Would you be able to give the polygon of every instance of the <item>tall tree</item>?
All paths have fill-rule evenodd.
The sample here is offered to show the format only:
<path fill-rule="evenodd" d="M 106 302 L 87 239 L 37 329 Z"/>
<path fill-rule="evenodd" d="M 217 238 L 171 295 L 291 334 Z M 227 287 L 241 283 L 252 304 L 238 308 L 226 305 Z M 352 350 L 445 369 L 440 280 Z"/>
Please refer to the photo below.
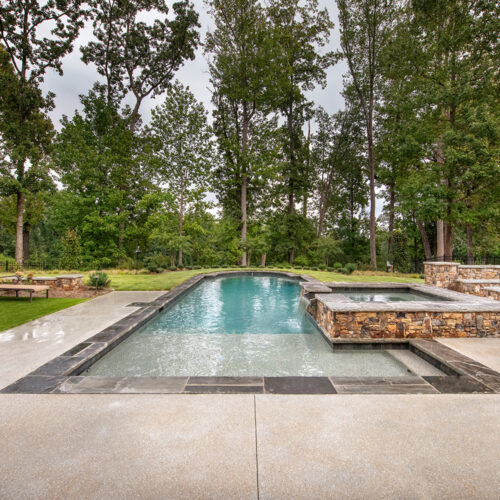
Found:
<path fill-rule="evenodd" d="M 367 156 L 370 198 L 370 258 L 372 267 L 376 269 L 376 195 L 375 188 L 376 166 L 374 132 L 374 113 L 377 102 L 378 95 L 377 91 L 380 77 L 380 55 L 384 42 L 386 30 L 391 21 L 393 6 L 392 0 L 337 0 L 341 35 L 341 44 L 342 52 L 348 66 L 352 91 L 358 101 L 363 113 L 365 123 Z"/>
<path fill-rule="evenodd" d="M 289 238 L 291 242 L 295 235 L 293 225 L 297 195 L 303 195 L 308 182 L 307 155 L 300 158 L 300 150 L 303 136 L 302 127 L 307 120 L 312 117 L 312 106 L 305 96 L 305 92 L 311 90 L 317 85 L 325 86 L 326 82 L 326 70 L 335 60 L 332 52 L 321 54 L 320 49 L 326 45 L 333 25 L 326 10 L 319 9 L 317 0 L 304 1 L 298 0 L 270 0 L 268 10 L 268 15 L 273 28 L 273 59 L 274 87 L 273 106 L 285 118 L 284 135 L 284 154 L 286 158 L 284 176 L 286 180 L 287 212 L 291 223 Z M 293 263 L 295 250 L 291 247 L 288 253 L 288 262 Z"/>
<path fill-rule="evenodd" d="M 132 108 L 128 110 L 130 118 L 129 124 L 130 130 L 134 132 L 140 117 L 140 107 L 145 98 L 158 96 L 167 89 L 176 72 L 182 65 L 186 59 L 194 59 L 194 52 L 199 42 L 198 27 L 198 16 L 189 0 L 176 1 L 172 6 L 173 18 L 168 17 L 169 9 L 165 0 L 116 1 L 102 0 L 90 0 L 95 39 L 81 48 L 83 61 L 87 64 L 92 62 L 96 65 L 98 73 L 106 78 L 108 104 L 114 101 L 117 105 L 126 94 L 131 93 L 134 99 Z M 145 16 L 154 17 L 153 23 L 148 23 L 144 21 Z"/>
<path fill-rule="evenodd" d="M 207 123 L 207 113 L 202 103 L 197 102 L 192 92 L 186 87 L 176 81 L 171 87 L 163 104 L 155 108 L 152 112 L 152 117 L 148 132 L 152 142 L 152 163 L 156 177 L 161 185 L 166 185 L 170 193 L 174 198 L 178 215 L 178 235 L 179 239 L 178 256 L 178 265 L 183 266 L 184 218 L 189 205 L 195 202 L 204 194 L 213 160 L 213 148 L 211 131 Z"/>
<path fill-rule="evenodd" d="M 356 112 L 352 109 L 347 109 L 330 116 L 324 109 L 320 108 L 316 111 L 317 130 L 312 139 L 312 161 L 316 178 L 318 205 L 317 213 L 318 217 L 317 234 L 318 239 L 323 235 L 325 219 L 334 199 L 340 197 L 343 189 L 342 176 L 348 163 L 361 147 L 359 121 Z"/>
<path fill-rule="evenodd" d="M 61 131 L 57 137 L 53 160 L 64 188 L 59 204 L 60 222 L 59 230 L 62 235 L 68 226 L 77 229 L 82 241 L 83 252 L 90 259 L 98 261 L 103 265 L 113 265 L 134 251 L 143 236 L 133 230 L 140 215 L 136 205 L 151 188 L 149 176 L 142 165 L 143 153 L 128 125 L 128 121 L 122 117 L 113 105 L 107 105 L 106 88 L 96 85 L 86 96 L 82 96 L 83 114 L 77 113 L 70 119 L 63 117 Z"/>
<path fill-rule="evenodd" d="M 388 147 L 393 157 L 399 157 L 396 178 L 399 183 L 402 204 L 415 214 L 425 248 L 424 222 L 433 222 L 436 227 L 436 257 L 450 258 L 453 252 L 454 228 L 470 224 L 469 234 L 479 218 L 491 221 L 495 205 L 492 184 L 486 185 L 484 180 L 494 178 L 497 153 L 496 148 L 498 105 L 499 24 L 500 6 L 495 1 L 453 0 L 433 2 L 419 0 L 402 4 L 388 44 L 384 70 L 387 80 L 384 101 L 384 126 Z M 484 196 L 482 204 L 475 195 L 480 190 Z"/>
<path fill-rule="evenodd" d="M 5 56 L 2 65 L 2 79 L 6 86 L 1 85 L 3 95 L 1 112 L 6 126 L 2 126 L 2 135 L 8 150 L 9 159 L 12 163 L 11 171 L 15 171 L 15 192 L 17 200 L 16 259 L 19 264 L 23 262 L 23 236 L 24 196 L 32 175 L 27 173 L 27 162 L 37 163 L 50 141 L 49 120 L 45 114 L 53 105 L 54 94 L 50 92 L 44 96 L 40 90 L 46 71 L 52 69 L 62 76 L 62 58 L 73 49 L 73 43 L 83 24 L 82 0 L 41 2 L 30 0 L 11 0 L 0 3 L 0 43 L 5 47 L 12 70 L 12 76 L 6 68 Z M 8 115 L 8 123 L 4 120 Z M 48 33 L 45 37 L 41 33 Z"/>
<path fill-rule="evenodd" d="M 215 23 L 215 30 L 207 35 L 206 51 L 210 56 L 210 72 L 213 89 L 213 101 L 216 107 L 215 114 L 216 121 L 215 128 L 222 151 L 233 172 L 233 185 L 238 191 L 240 214 L 242 254 L 241 265 L 247 265 L 247 252 L 246 243 L 248 224 L 248 196 L 255 176 L 258 176 L 255 149 L 251 144 L 255 141 L 252 133 L 258 120 L 262 120 L 267 108 L 269 82 L 271 75 L 266 64 L 269 53 L 269 32 L 263 9 L 257 0 L 211 0 L 209 3 Z"/>

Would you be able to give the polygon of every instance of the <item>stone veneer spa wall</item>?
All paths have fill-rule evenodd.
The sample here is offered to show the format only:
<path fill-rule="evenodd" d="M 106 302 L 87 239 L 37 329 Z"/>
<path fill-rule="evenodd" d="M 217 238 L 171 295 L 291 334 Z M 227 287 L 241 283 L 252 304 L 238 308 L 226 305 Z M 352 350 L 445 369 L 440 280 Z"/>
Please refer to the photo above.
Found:
<path fill-rule="evenodd" d="M 379 302 L 355 302 L 342 295 L 342 289 L 353 285 L 345 283 L 324 283 L 320 284 L 303 284 L 304 297 L 309 300 L 307 309 L 325 335 L 332 340 L 339 339 L 416 338 L 445 337 L 500 337 L 500 303 L 495 300 L 473 296 L 423 285 L 397 284 L 357 284 L 358 289 L 372 291 L 390 286 L 397 290 L 407 289 L 434 295 L 437 301 Z"/>

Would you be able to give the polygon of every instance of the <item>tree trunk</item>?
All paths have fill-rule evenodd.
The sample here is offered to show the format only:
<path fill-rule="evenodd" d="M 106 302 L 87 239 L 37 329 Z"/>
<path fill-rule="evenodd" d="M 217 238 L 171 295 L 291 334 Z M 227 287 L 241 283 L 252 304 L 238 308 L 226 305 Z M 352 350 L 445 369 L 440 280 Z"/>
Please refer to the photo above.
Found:
<path fill-rule="evenodd" d="M 444 220 L 437 220 L 436 223 L 436 260 L 445 260 L 444 256 L 445 256 L 444 233 Z"/>
<path fill-rule="evenodd" d="M 295 187 L 292 178 L 295 174 L 295 162 L 294 139 L 293 107 L 293 103 L 290 107 L 288 114 L 288 129 L 290 145 L 290 154 L 289 158 L 290 164 L 290 169 L 291 175 L 289 181 L 288 208 L 288 214 L 293 215 L 295 211 L 295 206 L 294 191 Z M 294 251 L 292 248 L 288 253 L 288 260 L 289 264 L 293 264 L 294 256 Z M 293 230 L 289 230 L 289 237 L 291 241 L 295 235 Z"/>
<path fill-rule="evenodd" d="M 372 268 L 376 270 L 377 266 L 376 255 L 376 205 L 375 182 L 375 163 L 374 148 L 372 130 L 372 125 L 371 121 L 368 125 L 368 153 L 369 175 L 370 205 L 370 259 Z"/>
<path fill-rule="evenodd" d="M 29 260 L 29 256 L 30 252 L 29 253 L 30 235 L 30 229 L 31 229 L 29 224 L 25 224 L 24 226 L 23 233 L 23 257 L 24 261 L 25 261 Z"/>
<path fill-rule="evenodd" d="M 247 266 L 247 251 L 246 247 L 247 227 L 247 178 L 245 174 L 242 180 L 241 189 L 241 203 L 242 221 L 241 238 L 243 250 L 241 261 L 242 266 Z"/>
<path fill-rule="evenodd" d="M 467 254 L 467 264 L 471 265 L 474 263 L 473 242 L 473 234 L 472 227 L 469 223 L 466 226 L 466 232 Z"/>
<path fill-rule="evenodd" d="M 310 140 L 311 134 L 310 119 L 308 122 L 307 149 L 307 174 L 309 177 L 310 173 Z M 302 214 L 304 218 L 307 218 L 308 208 L 308 192 L 306 187 L 303 199 L 303 201 Z"/>
<path fill-rule="evenodd" d="M 24 196 L 22 192 L 17 192 L 17 209 L 16 232 L 16 262 L 20 265 L 22 265 L 24 259 L 23 252 L 23 230 L 24 226 L 23 222 L 24 216 Z"/>
<path fill-rule="evenodd" d="M 262 253 L 261 256 L 260 262 L 260 266 L 265 267 L 266 263 L 266 253 Z"/>
<path fill-rule="evenodd" d="M 427 233 L 426 232 L 424 224 L 420 220 L 416 220 L 416 222 L 421 238 L 424 250 L 424 255 L 427 260 L 432 258 L 432 254 L 430 245 Z"/>
<path fill-rule="evenodd" d="M 388 255 L 390 259 L 392 251 L 394 224 L 395 215 L 394 214 L 395 200 L 395 196 L 394 181 L 390 185 L 390 192 L 389 215 L 389 228 L 388 251 Z"/>
<path fill-rule="evenodd" d="M 444 246 L 445 258 L 448 260 L 452 260 L 453 256 L 453 226 L 448 224 L 444 221 Z"/>
<path fill-rule="evenodd" d="M 242 139 L 242 177 L 240 198 L 241 208 L 241 239 L 243 250 L 241 261 L 242 266 L 247 266 L 247 251 L 246 247 L 247 229 L 247 225 L 248 221 L 247 216 L 247 152 L 248 137 L 249 117 L 246 101 L 244 102 L 243 107 Z"/>
<path fill-rule="evenodd" d="M 437 220 L 436 225 L 436 256 L 437 260 L 445 260 L 445 229 L 443 220 Z M 440 137 L 437 142 L 436 155 L 436 159 L 437 163 L 441 166 L 444 162 L 443 151 L 442 139 Z M 441 179 L 441 184 L 445 183 L 445 179 Z"/>
<path fill-rule="evenodd" d="M 183 226 L 184 204 L 184 193 L 182 190 L 180 198 L 179 215 L 179 235 L 182 239 L 183 233 Z M 183 255 L 182 240 L 179 248 L 178 263 L 179 266 L 183 266 Z"/>

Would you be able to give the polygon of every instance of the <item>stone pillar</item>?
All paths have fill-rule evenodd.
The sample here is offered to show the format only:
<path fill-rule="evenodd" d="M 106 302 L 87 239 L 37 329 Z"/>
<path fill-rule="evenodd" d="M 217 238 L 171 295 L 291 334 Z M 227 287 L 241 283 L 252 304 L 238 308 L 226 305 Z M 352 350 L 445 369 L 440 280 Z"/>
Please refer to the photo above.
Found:
<path fill-rule="evenodd" d="M 455 287 L 455 283 L 458 278 L 458 271 L 460 264 L 453 262 L 424 262 L 425 284 L 436 286 L 449 289 L 453 289 Z"/>

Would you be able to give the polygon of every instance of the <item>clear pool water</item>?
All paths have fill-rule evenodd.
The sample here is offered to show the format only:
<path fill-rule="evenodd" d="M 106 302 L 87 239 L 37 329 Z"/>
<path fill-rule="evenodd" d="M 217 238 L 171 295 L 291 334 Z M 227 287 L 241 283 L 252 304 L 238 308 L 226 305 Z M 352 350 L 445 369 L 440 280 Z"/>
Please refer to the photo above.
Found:
<path fill-rule="evenodd" d="M 412 291 L 408 290 L 396 290 L 389 290 L 377 291 L 375 292 L 362 290 L 350 291 L 336 291 L 333 293 L 340 293 L 344 296 L 356 302 L 396 302 L 419 301 L 440 301 L 447 300 L 440 297 Z"/>
<path fill-rule="evenodd" d="M 300 287 L 295 281 L 272 277 L 232 277 L 204 281 L 176 303 L 129 337 L 89 368 L 85 375 L 118 376 L 300 376 L 326 375 L 349 376 L 393 376 L 410 374 L 406 366 L 384 351 L 333 351 L 300 306 Z"/>

